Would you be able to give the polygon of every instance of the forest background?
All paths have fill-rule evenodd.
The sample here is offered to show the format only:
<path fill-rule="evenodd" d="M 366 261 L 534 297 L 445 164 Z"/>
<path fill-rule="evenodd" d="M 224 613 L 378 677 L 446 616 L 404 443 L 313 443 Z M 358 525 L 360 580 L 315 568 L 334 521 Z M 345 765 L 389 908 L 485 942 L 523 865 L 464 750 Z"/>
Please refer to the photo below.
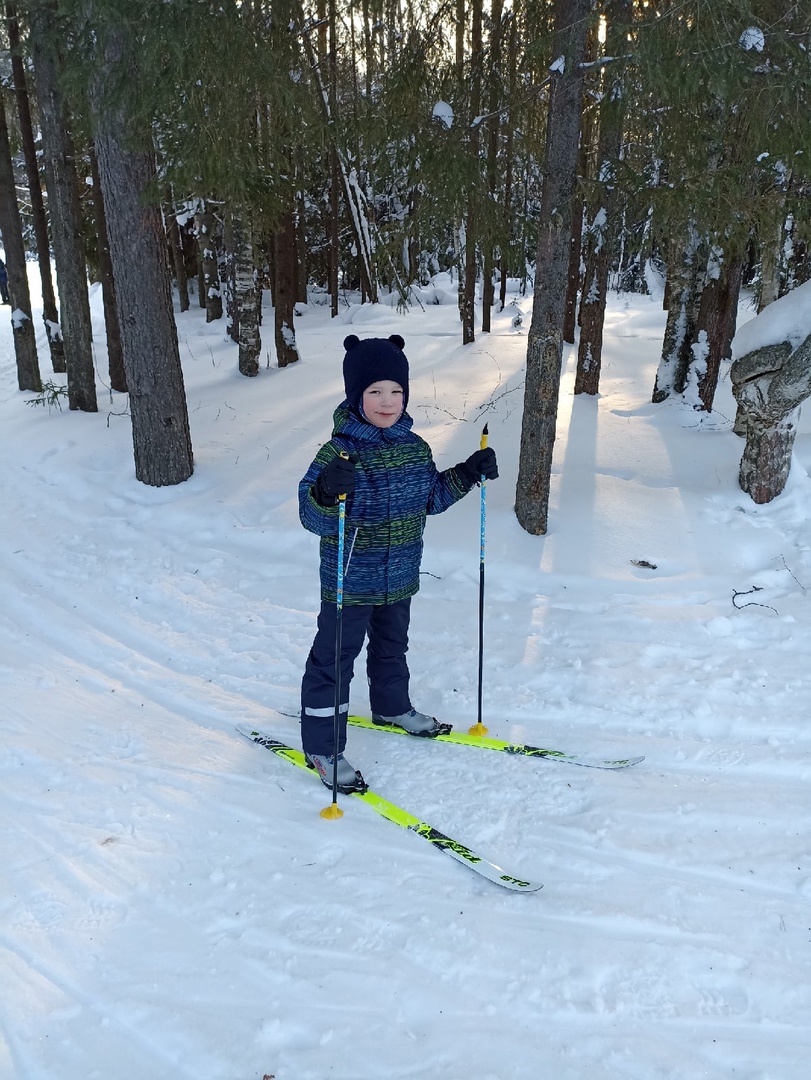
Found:
<path fill-rule="evenodd" d="M 104 293 L 109 394 L 128 394 L 137 478 L 152 486 L 180 483 L 193 473 L 193 456 L 171 293 L 205 307 L 207 321 L 225 318 L 243 376 L 256 377 L 264 361 L 285 367 L 297 360 L 296 305 L 322 299 L 337 316 L 348 290 L 359 290 L 364 303 L 458 303 L 463 343 L 489 331 L 492 311 L 504 309 L 508 277 L 533 294 L 515 511 L 527 532 L 545 533 L 563 347 L 579 333 L 576 393 L 597 395 L 607 290 L 646 291 L 652 275 L 665 282 L 666 327 L 652 399 L 684 395 L 699 412 L 711 412 L 721 363 L 729 357 L 741 287 L 748 287 L 761 309 L 808 279 L 811 38 L 805 6 L 785 0 L 719 0 L 679 3 L 668 0 L 538 0 L 408 3 L 397 0 L 273 0 L 23 0 L 5 3 L 6 57 L 0 128 L 0 227 L 7 256 L 19 389 L 67 399 L 71 410 L 97 411 L 98 349 L 90 328 L 87 282 L 100 281 Z M 796 407 L 809 390 L 804 352 L 789 366 L 785 351 L 752 361 L 737 380 L 738 432 L 748 439 L 740 482 L 758 502 L 780 493 L 788 472 Z M 41 379 L 24 262 L 37 254 L 52 368 L 66 380 Z M 273 344 L 261 323 L 261 290 L 273 293 Z M 430 285 L 444 271 L 452 274 L 451 295 Z M 776 389 L 774 373 L 792 368 Z"/>

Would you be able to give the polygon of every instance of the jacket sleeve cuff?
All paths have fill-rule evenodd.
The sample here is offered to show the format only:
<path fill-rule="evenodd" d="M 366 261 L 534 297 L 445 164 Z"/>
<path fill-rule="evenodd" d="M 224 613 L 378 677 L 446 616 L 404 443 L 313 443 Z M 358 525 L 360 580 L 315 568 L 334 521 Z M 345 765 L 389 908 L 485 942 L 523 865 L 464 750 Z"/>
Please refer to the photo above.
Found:
<path fill-rule="evenodd" d="M 453 470 L 456 474 L 458 480 L 467 494 L 478 482 L 480 478 L 475 475 L 465 461 L 454 466 Z"/>
<path fill-rule="evenodd" d="M 311 488 L 310 491 L 311 496 L 318 505 L 324 508 L 334 508 L 338 502 L 337 496 L 327 494 L 323 489 L 320 476 L 319 476 Z"/>

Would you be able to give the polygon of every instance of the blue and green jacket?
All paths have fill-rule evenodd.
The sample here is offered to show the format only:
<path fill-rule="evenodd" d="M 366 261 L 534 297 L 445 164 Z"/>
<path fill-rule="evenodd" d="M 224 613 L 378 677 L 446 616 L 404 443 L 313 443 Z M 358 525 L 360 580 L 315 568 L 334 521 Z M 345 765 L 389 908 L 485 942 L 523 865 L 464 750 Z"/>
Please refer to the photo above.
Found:
<path fill-rule="evenodd" d="M 429 445 L 412 431 L 413 420 L 406 413 L 389 429 L 380 429 L 353 415 L 345 401 L 335 412 L 333 438 L 321 448 L 299 485 L 300 520 L 306 529 L 320 536 L 320 575 L 322 600 L 336 602 L 338 506 L 324 507 L 315 500 L 312 487 L 323 468 L 342 452 L 355 452 L 358 456 L 355 493 L 346 500 L 344 604 L 384 605 L 405 599 L 417 593 L 426 515 L 442 513 L 468 493 L 470 484 L 453 468 L 438 472 Z"/>

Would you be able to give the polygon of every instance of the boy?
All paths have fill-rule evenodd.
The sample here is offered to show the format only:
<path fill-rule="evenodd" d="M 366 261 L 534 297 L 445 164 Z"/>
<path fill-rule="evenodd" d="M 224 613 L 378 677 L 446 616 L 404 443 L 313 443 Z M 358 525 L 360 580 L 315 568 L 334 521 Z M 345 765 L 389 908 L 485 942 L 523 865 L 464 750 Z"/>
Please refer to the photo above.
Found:
<path fill-rule="evenodd" d="M 343 369 L 346 398 L 334 414 L 333 438 L 320 450 L 299 486 L 300 519 L 305 528 L 321 536 L 320 555 L 321 604 L 317 633 L 307 661 L 302 684 L 302 741 L 304 752 L 326 786 L 331 788 L 337 759 L 338 790 L 347 793 L 366 790 L 363 778 L 344 758 L 350 684 L 355 661 L 368 635 L 367 670 L 373 721 L 397 723 L 413 736 L 432 738 L 449 728 L 411 707 L 406 659 L 411 597 L 417 592 L 426 515 L 444 512 L 481 480 L 499 477 L 493 449 L 478 450 L 464 462 L 438 473 L 427 443 L 411 431 L 413 422 L 407 413 L 409 372 L 402 336 L 361 340 L 352 334 L 346 338 Z M 338 495 L 346 494 L 346 543 L 342 621 L 340 730 L 338 747 L 334 745 Z"/>

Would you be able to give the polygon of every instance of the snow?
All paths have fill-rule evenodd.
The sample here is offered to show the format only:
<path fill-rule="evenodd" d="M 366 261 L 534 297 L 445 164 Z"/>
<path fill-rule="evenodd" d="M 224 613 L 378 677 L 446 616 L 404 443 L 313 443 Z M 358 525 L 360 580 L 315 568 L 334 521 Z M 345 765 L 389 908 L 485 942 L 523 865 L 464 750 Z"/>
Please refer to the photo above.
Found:
<path fill-rule="evenodd" d="M 451 105 L 443 100 L 435 102 L 432 112 L 432 117 L 442 123 L 447 130 L 452 127 L 454 119 L 454 113 Z"/>
<path fill-rule="evenodd" d="M 739 47 L 745 51 L 753 51 L 762 52 L 765 47 L 765 36 L 762 30 L 757 27 L 749 27 L 744 30 L 739 39 Z"/>
<path fill-rule="evenodd" d="M 811 333 L 811 280 L 771 303 L 756 316 L 738 329 L 732 343 L 732 356 L 737 359 L 760 348 L 788 341 L 794 351 Z"/>
<path fill-rule="evenodd" d="M 811 782 L 808 675 L 811 665 L 809 435 L 801 429 L 787 491 L 770 506 L 756 507 L 735 483 L 743 443 L 730 431 L 735 407 L 725 375 L 709 418 L 680 402 L 649 404 L 665 325 L 660 300 L 610 295 L 599 399 L 572 396 L 575 349 L 566 347 L 548 537 L 527 536 L 513 517 L 526 339 L 513 324 L 532 304 L 513 295 L 488 334 L 464 348 L 452 305 L 350 307 L 334 322 L 312 301 L 296 323 L 301 362 L 248 380 L 237 373 L 236 348 L 199 308 L 177 315 L 195 453 L 195 475 L 179 487 L 152 489 L 135 482 L 125 398 L 111 393 L 98 416 L 26 405 L 16 386 L 10 325 L 0 326 L 0 480 L 4 513 L 0 527 L 0 815 L 1 907 L 0 1074 L 4 1080 L 325 1080 L 617 1080 L 803 1080 L 811 1048 Z M 353 730 L 348 755 L 374 789 L 518 875 L 545 882 L 533 896 L 502 891 L 349 798 L 340 822 L 319 817 L 330 795 L 320 784 L 236 734 L 235 724 L 246 721 L 296 745 L 298 688 L 318 609 L 317 541 L 298 525 L 295 485 L 328 433 L 341 385 L 341 345 L 349 321 L 360 335 L 402 333 L 412 366 L 411 411 L 442 468 L 472 453 L 486 421 L 502 477 L 488 484 L 484 718 L 493 735 L 596 756 L 646 754 L 643 764 L 613 773 Z M 479 508 L 477 493 L 428 524 L 422 593 L 414 600 L 410 656 L 415 704 L 464 730 L 476 719 Z M 106 385 L 101 294 L 92 294 L 100 386 Z M 362 677 L 353 683 L 353 709 L 367 711 Z M 45 378 L 46 336 L 39 313 L 34 318 Z"/>

